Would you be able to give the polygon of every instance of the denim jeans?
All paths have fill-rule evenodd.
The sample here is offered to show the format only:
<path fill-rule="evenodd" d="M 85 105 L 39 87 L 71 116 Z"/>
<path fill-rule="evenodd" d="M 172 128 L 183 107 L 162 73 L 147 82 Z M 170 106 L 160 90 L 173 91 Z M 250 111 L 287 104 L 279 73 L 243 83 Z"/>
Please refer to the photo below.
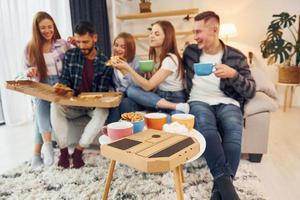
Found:
<path fill-rule="evenodd" d="M 236 172 L 239 164 L 241 152 L 241 139 L 243 127 L 243 116 L 241 111 L 239 107 L 231 104 L 222 104 L 210 106 L 209 104 L 202 102 L 195 101 L 190 103 L 190 113 L 195 116 L 195 129 L 199 131 L 206 139 L 206 149 L 204 153 L 205 158 L 212 174 L 215 179 L 224 175 L 235 177 Z"/>
<path fill-rule="evenodd" d="M 165 109 L 160 109 L 156 106 L 158 101 L 162 99 L 175 103 L 182 103 L 186 101 L 186 96 L 184 91 L 174 91 L 176 92 L 170 91 L 164 91 L 157 89 L 153 92 L 149 92 L 145 91 L 140 87 L 135 85 L 131 85 L 127 90 L 126 93 L 128 97 L 129 98 L 134 102 L 139 105 L 147 109 L 147 108 L 151 110 L 163 112 L 168 113 L 174 113 L 177 111 Z"/>
<path fill-rule="evenodd" d="M 35 109 L 35 134 L 34 138 L 35 144 L 43 144 L 42 134 L 49 132 L 51 133 L 52 131 L 51 123 L 50 118 L 50 104 L 52 103 L 38 98 L 34 98 L 33 100 Z M 46 84 L 53 85 L 58 82 L 58 76 L 50 76 L 45 80 L 41 82 Z"/>

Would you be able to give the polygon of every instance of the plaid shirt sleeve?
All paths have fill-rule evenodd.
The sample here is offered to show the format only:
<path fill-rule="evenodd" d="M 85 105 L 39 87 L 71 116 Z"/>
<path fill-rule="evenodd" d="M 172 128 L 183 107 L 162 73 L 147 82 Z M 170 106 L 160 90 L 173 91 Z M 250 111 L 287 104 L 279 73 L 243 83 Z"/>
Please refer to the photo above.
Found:
<path fill-rule="evenodd" d="M 96 64 L 98 66 L 94 69 L 97 69 L 93 72 L 96 73 L 95 79 L 93 85 L 93 92 L 106 92 L 113 88 L 113 69 L 110 67 L 106 67 L 105 62 L 106 64 L 107 58 L 104 54 L 100 53 L 99 53 L 97 57 Z"/>
<path fill-rule="evenodd" d="M 68 86 L 69 87 L 74 88 L 72 87 L 73 85 L 71 80 L 70 65 L 71 55 L 70 51 L 67 51 L 64 56 L 63 62 L 63 66 L 62 71 L 59 82 L 63 84 Z"/>
<path fill-rule="evenodd" d="M 238 94 L 246 99 L 248 99 L 252 98 L 255 94 L 256 89 L 256 85 L 254 80 L 249 69 L 249 65 L 247 63 L 246 57 L 239 51 L 238 50 L 233 48 L 227 47 L 228 49 L 226 60 L 223 62 L 236 70 L 238 74 L 234 77 L 230 79 L 225 79 L 224 81 L 225 85 L 230 86 L 235 90 Z"/>

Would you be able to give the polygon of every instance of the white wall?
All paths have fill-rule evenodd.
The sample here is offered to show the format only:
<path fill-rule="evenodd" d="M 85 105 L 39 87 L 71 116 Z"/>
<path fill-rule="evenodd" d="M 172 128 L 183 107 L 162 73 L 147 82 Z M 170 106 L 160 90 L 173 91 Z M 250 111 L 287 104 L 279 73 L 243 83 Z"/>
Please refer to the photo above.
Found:
<path fill-rule="evenodd" d="M 6 124 L 11 125 L 15 125 L 32 119 L 32 108 L 29 96 L 9 90 L 5 89 L 4 81 L 9 80 L 13 80 L 16 76 L 21 74 L 24 70 L 24 49 L 31 37 L 33 15 L 38 11 L 46 11 L 53 17 L 57 25 L 61 35 L 64 38 L 72 34 L 70 12 L 68 0 L 60 1 L 62 0 L 45 0 L 41 1 L 33 0 L 0 0 L 0 25 L 1 29 L 0 38 L 1 45 L 0 52 L 1 67 L 0 68 L 0 81 L 1 97 L 3 108 Z"/>
<path fill-rule="evenodd" d="M 291 14 L 300 14 L 300 0 L 247 0 L 228 0 L 224 1 L 216 0 L 171 0 L 152 0 L 152 12 L 190 8 L 199 8 L 199 11 L 211 10 L 216 12 L 221 17 L 221 23 L 233 23 L 236 25 L 238 32 L 238 36 L 230 40 L 229 44 L 238 48 L 246 54 L 251 50 L 254 54 L 254 65 L 262 68 L 266 71 L 267 78 L 269 78 L 275 83 L 277 79 L 277 70 L 275 66 L 267 66 L 265 61 L 261 55 L 259 46 L 261 41 L 265 39 L 266 30 L 272 18 L 272 14 L 278 14 L 283 11 L 289 12 Z M 145 32 L 147 27 L 153 22 L 160 19 L 170 20 L 178 31 L 187 31 L 192 29 L 193 19 L 189 22 L 185 22 L 181 19 L 185 16 L 180 16 L 178 17 L 168 17 L 148 19 L 124 21 L 125 22 L 119 21 L 118 26 L 118 31 L 127 31 L 131 33 L 140 33 Z M 118 4 L 117 9 L 117 15 L 137 13 L 139 12 L 138 1 L 126 0 Z M 138 54 L 146 54 L 148 46 L 146 40 L 142 40 L 145 42 L 138 42 Z M 300 106 L 300 87 L 298 87 L 295 92 L 294 99 L 294 105 Z M 186 38 L 178 37 L 179 48 L 182 48 L 183 44 L 186 40 L 192 40 L 192 36 Z M 283 88 L 279 88 L 280 104 L 283 104 Z"/>

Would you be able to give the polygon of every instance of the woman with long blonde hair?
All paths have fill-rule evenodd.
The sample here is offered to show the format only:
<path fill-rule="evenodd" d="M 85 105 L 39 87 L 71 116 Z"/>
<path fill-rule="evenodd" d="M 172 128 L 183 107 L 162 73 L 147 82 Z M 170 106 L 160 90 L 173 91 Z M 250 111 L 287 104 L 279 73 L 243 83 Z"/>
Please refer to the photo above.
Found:
<path fill-rule="evenodd" d="M 52 17 L 46 12 L 41 11 L 35 14 L 32 25 L 32 37 L 25 49 L 25 54 L 26 76 L 31 79 L 40 82 L 52 85 L 57 82 L 62 69 L 62 63 L 64 54 L 71 46 L 64 40 L 62 40 L 55 23 Z M 52 165 L 54 159 L 51 134 L 52 130 L 50 119 L 50 102 L 45 101 L 34 97 L 35 113 L 35 121 L 36 125 L 35 132 L 35 137 L 34 154 L 32 160 L 32 168 L 36 168 L 43 165 L 48 166 Z M 41 156 L 42 145 L 44 154 Z"/>

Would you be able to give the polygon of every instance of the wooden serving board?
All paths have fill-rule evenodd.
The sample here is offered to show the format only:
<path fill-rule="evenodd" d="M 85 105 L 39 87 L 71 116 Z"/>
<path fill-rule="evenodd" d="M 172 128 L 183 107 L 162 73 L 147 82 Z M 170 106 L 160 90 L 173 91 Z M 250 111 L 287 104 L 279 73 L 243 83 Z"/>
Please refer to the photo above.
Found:
<path fill-rule="evenodd" d="M 95 107 L 108 108 L 120 106 L 119 105 L 122 99 L 122 94 L 118 92 L 96 92 L 92 94 L 98 94 L 102 95 L 102 97 L 98 99 L 83 99 L 79 97 L 61 98 L 59 99 L 58 103 L 62 105 L 75 106 L 91 107 Z M 79 95 L 83 95 L 87 93 L 83 93 Z"/>
<path fill-rule="evenodd" d="M 200 145 L 196 139 L 192 137 L 188 137 L 183 135 L 167 133 L 163 131 L 149 129 L 140 133 L 129 136 L 121 139 L 109 144 L 101 145 L 101 154 L 106 157 L 110 159 L 115 160 L 122 163 L 145 172 L 162 172 L 169 171 L 174 169 L 181 164 L 185 163 L 188 160 L 197 154 L 200 150 Z"/>
<path fill-rule="evenodd" d="M 6 81 L 6 88 L 12 90 L 20 92 L 28 95 L 37 97 L 44 100 L 52 102 L 56 102 L 62 97 L 58 95 L 54 92 L 54 88 L 51 86 L 47 84 L 40 83 L 29 80 L 21 80 L 17 81 Z"/>
<path fill-rule="evenodd" d="M 18 81 L 6 81 L 6 88 L 12 90 L 20 92 L 28 95 L 37 97 L 44 100 L 57 103 L 63 105 L 71 106 L 90 107 L 108 108 L 120 106 L 119 105 L 122 99 L 122 93 L 116 92 L 105 92 L 87 93 L 83 93 L 79 95 L 100 94 L 102 97 L 98 99 L 83 99 L 79 97 L 71 96 L 64 96 L 56 94 L 53 87 L 47 84 L 32 81 L 28 80 L 20 80 Z"/>

